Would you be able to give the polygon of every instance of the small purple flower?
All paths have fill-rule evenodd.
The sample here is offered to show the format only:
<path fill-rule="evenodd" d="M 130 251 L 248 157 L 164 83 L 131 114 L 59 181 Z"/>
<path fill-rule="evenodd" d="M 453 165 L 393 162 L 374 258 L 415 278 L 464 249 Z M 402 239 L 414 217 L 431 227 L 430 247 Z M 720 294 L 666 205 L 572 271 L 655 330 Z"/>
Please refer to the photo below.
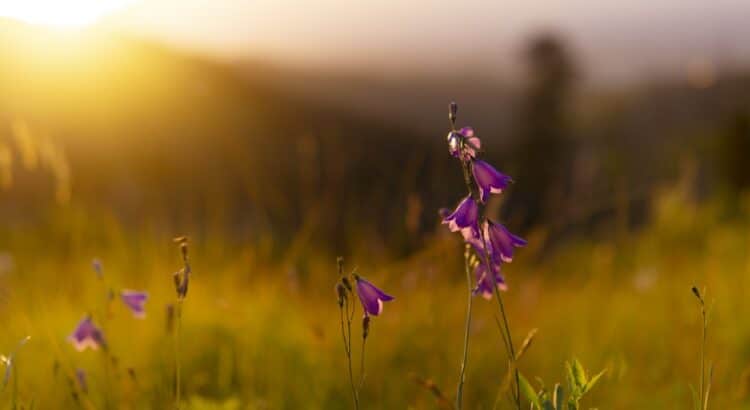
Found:
<path fill-rule="evenodd" d="M 473 166 L 473 174 L 480 192 L 481 201 L 486 202 L 490 194 L 500 194 L 513 180 L 507 175 L 501 173 L 489 164 L 480 160 L 476 160 L 472 162 Z"/>
<path fill-rule="evenodd" d="M 92 267 L 94 271 L 99 279 L 102 279 L 103 275 L 103 268 L 101 260 L 98 258 L 94 258 L 92 261 Z"/>
<path fill-rule="evenodd" d="M 481 148 L 481 140 L 476 136 L 473 127 L 464 127 L 459 130 L 459 132 L 463 137 L 463 149 L 464 159 L 467 160 L 471 158 L 475 158 L 477 153 Z"/>
<path fill-rule="evenodd" d="M 494 292 L 493 289 L 493 284 L 497 283 L 498 290 L 507 291 L 507 286 L 503 277 L 500 272 L 500 265 L 496 264 L 491 265 L 494 276 L 494 280 L 487 272 L 486 264 L 481 263 L 475 268 L 475 272 L 477 283 L 477 287 L 473 290 L 474 295 L 480 294 L 487 300 L 491 299 Z"/>
<path fill-rule="evenodd" d="M 360 301 L 365 312 L 365 316 L 370 315 L 377 316 L 383 311 L 383 302 L 393 300 L 394 298 L 373 285 L 373 284 L 357 275 L 355 275 L 357 291 Z"/>
<path fill-rule="evenodd" d="M 498 256 L 503 262 L 511 262 L 512 260 L 515 247 L 522 247 L 526 245 L 527 241 L 511 233 L 502 225 L 488 220 L 484 227 L 485 237 L 489 239 L 491 246 L 491 254 L 496 260 Z"/>
<path fill-rule="evenodd" d="M 139 291 L 129 290 L 122 290 L 120 294 L 121 298 L 123 302 L 131 311 L 135 317 L 141 319 L 145 318 L 145 309 L 144 305 L 148 298 L 148 293 Z"/>
<path fill-rule="evenodd" d="M 479 233 L 479 230 L 473 227 L 470 227 L 459 230 L 465 242 L 471 245 L 480 256 L 484 248 L 483 241 Z"/>
<path fill-rule="evenodd" d="M 460 202 L 453 213 L 444 218 L 442 224 L 448 224 L 449 229 L 453 232 L 460 231 L 467 228 L 474 230 L 477 230 L 477 223 L 479 215 L 479 210 L 476 201 L 469 195 Z"/>
<path fill-rule="evenodd" d="M 100 347 L 105 347 L 106 345 L 101 329 L 94 324 L 90 316 L 87 316 L 81 320 L 72 334 L 67 339 L 72 343 L 76 350 L 83 351 L 88 348 L 96 350 Z"/>
<path fill-rule="evenodd" d="M 476 136 L 472 127 L 464 127 L 457 131 L 451 131 L 446 138 L 451 156 L 467 161 L 476 157 L 476 155 L 481 148 L 481 140 Z"/>
<path fill-rule="evenodd" d="M 86 372 L 82 369 L 81 368 L 77 368 L 75 372 L 76 378 L 81 391 L 85 393 L 88 391 L 87 376 Z"/>

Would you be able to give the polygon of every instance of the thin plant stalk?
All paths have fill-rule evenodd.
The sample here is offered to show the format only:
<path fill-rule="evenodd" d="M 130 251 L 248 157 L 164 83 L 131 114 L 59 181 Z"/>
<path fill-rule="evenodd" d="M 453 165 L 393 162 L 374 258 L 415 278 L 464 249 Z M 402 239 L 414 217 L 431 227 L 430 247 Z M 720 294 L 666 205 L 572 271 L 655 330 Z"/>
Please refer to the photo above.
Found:
<path fill-rule="evenodd" d="M 366 337 L 363 337 L 362 340 L 361 352 L 360 369 L 360 376 L 358 385 L 357 389 L 359 393 L 361 390 L 364 384 L 365 374 L 365 353 L 366 341 Z"/>
<path fill-rule="evenodd" d="M 456 397 L 456 403 L 455 408 L 458 410 L 462 409 L 463 387 L 465 380 L 465 373 L 468 361 L 468 351 L 472 311 L 473 292 L 470 268 L 470 245 L 467 244 L 464 254 L 465 266 L 465 271 L 467 283 L 467 308 L 465 324 L 465 329 L 463 347 L 463 356 L 460 371 Z"/>
<path fill-rule="evenodd" d="M 348 363 L 348 374 L 353 398 L 355 405 L 355 409 L 359 409 L 359 403 L 358 390 L 354 381 L 352 361 L 351 334 L 351 326 L 354 310 L 350 305 L 349 297 L 344 297 L 344 305 L 340 307 L 340 322 L 343 342 Z M 346 317 L 346 325 L 345 322 L 345 315 Z M 364 355 L 362 359 L 364 362 Z"/>
<path fill-rule="evenodd" d="M 503 301 L 497 285 L 498 285 L 495 275 L 491 273 L 494 294 L 501 314 L 504 334 L 504 340 L 509 358 L 509 364 L 513 369 L 515 381 L 515 386 L 514 399 L 517 409 L 521 410 L 520 391 L 520 379 L 518 370 L 515 361 L 516 356 L 509 324 L 505 310 Z M 480 235 L 482 239 L 485 251 L 483 253 L 484 259 L 488 272 L 492 272 L 489 258 L 488 245 L 488 241 L 484 233 L 484 229 L 480 229 Z M 485 216 L 482 226 L 488 221 Z"/>
<path fill-rule="evenodd" d="M 18 385 L 18 375 L 16 363 L 12 363 L 13 390 L 12 393 L 11 409 L 16 410 L 17 408 Z"/>
<path fill-rule="evenodd" d="M 181 403 L 181 344 L 182 322 L 182 299 L 178 298 L 175 308 L 175 337 L 174 344 L 175 366 L 175 408 L 179 410 Z"/>
<path fill-rule="evenodd" d="M 711 381 L 713 376 L 713 364 L 709 365 L 709 378 L 708 385 L 706 385 L 706 375 L 705 356 L 707 337 L 707 330 L 708 320 L 704 297 L 705 293 L 705 290 L 701 293 L 696 286 L 692 287 L 692 291 L 698 300 L 700 305 L 702 321 L 700 354 L 701 358 L 700 369 L 700 388 L 698 409 L 707 410 L 711 385 Z"/>
<path fill-rule="evenodd" d="M 175 306 L 175 339 L 174 343 L 175 363 L 175 408 L 178 409 L 181 407 L 181 351 L 182 325 L 183 303 L 187 294 L 190 276 L 192 272 L 188 254 L 188 237 L 178 237 L 173 240 L 179 244 L 180 251 L 182 256 L 183 268 L 173 275 L 177 296 L 177 300 Z"/>
<path fill-rule="evenodd" d="M 705 400 L 705 356 L 706 334 L 706 329 L 707 325 L 706 321 L 705 308 L 702 302 L 701 304 L 702 324 L 701 354 L 700 378 L 701 400 L 701 404 L 703 407 Z"/>
<path fill-rule="evenodd" d="M 492 272 L 491 264 L 489 259 L 488 240 L 485 236 L 483 226 L 488 222 L 485 215 L 480 226 L 480 236 L 482 240 L 484 249 L 483 256 L 487 270 L 492 278 L 493 289 L 495 297 L 497 301 L 503 324 L 504 337 L 504 341 L 509 361 L 509 365 L 513 367 L 515 382 L 514 400 L 516 404 L 516 409 L 521 410 L 519 374 L 515 362 L 515 351 L 513 345 L 513 340 L 510 331 L 509 324 L 500 292 L 499 292 L 495 276 Z M 476 200 L 478 196 L 472 178 L 470 166 L 470 161 L 462 161 L 462 167 L 466 186 L 470 194 Z"/>

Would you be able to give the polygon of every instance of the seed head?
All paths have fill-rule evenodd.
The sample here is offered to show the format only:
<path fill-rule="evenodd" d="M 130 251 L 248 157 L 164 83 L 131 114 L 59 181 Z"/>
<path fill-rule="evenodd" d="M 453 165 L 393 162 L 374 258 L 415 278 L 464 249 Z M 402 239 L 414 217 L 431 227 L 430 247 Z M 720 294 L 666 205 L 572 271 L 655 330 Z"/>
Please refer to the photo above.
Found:
<path fill-rule="evenodd" d="M 343 307 L 344 302 L 347 296 L 347 292 L 346 288 L 343 284 L 342 282 L 338 282 L 335 287 L 338 299 L 338 303 L 339 307 Z"/>
<path fill-rule="evenodd" d="M 700 292 L 696 286 L 693 286 L 691 289 L 694 295 L 698 298 L 701 303 L 704 301 Z"/>
<path fill-rule="evenodd" d="M 338 258 L 337 256 L 337 268 L 338 274 L 339 276 L 343 276 L 343 261 L 344 263 L 343 257 L 339 256 Z"/>

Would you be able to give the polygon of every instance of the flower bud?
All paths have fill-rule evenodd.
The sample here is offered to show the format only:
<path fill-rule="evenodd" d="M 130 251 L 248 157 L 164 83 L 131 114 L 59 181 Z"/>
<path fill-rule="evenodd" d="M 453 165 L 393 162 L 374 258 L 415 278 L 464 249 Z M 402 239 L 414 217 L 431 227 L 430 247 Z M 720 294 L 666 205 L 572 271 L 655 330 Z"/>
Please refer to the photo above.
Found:
<path fill-rule="evenodd" d="M 350 292 L 352 291 L 352 287 L 351 283 L 348 278 L 349 277 L 343 276 L 345 277 L 342 277 L 341 281 L 348 291 Z"/>
<path fill-rule="evenodd" d="M 344 285 L 340 282 L 339 281 L 336 285 L 336 291 L 338 299 L 338 303 L 339 307 L 343 307 L 344 302 L 346 298 L 346 295 L 347 291 Z"/>
<path fill-rule="evenodd" d="M 181 287 L 182 281 L 181 277 L 182 275 L 182 271 L 178 271 L 173 274 L 173 279 L 176 293 L 179 296 L 181 292 Z"/>
<path fill-rule="evenodd" d="M 455 101 L 451 101 L 449 105 L 449 119 L 452 125 L 455 123 L 458 109 L 457 104 Z"/>
<path fill-rule="evenodd" d="M 370 323 L 370 316 L 368 315 L 364 315 L 362 323 L 363 339 L 366 339 L 369 333 Z"/>

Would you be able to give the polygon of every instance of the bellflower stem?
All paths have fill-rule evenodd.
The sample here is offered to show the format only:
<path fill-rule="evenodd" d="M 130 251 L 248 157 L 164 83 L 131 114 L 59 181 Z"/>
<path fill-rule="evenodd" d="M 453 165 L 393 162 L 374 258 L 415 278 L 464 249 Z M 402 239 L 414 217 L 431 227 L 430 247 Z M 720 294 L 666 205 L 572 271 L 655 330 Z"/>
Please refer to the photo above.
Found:
<path fill-rule="evenodd" d="M 476 159 L 476 155 L 481 151 L 481 140 L 475 135 L 472 127 L 463 127 L 460 131 L 456 131 L 455 122 L 458 108 L 455 102 L 449 104 L 449 119 L 452 131 L 447 135 L 448 149 L 450 155 L 460 160 L 466 188 L 469 196 L 461 201 L 454 212 L 445 216 L 442 222 L 448 224 L 451 231 L 460 231 L 467 244 L 465 254 L 467 282 L 469 293 L 464 341 L 464 352 L 459 381 L 457 389 L 456 408 L 460 410 L 462 406 L 462 394 L 467 359 L 471 314 L 471 302 L 472 296 L 469 254 L 472 245 L 476 249 L 478 258 L 483 259 L 477 267 L 477 286 L 481 286 L 483 296 L 490 298 L 493 292 L 503 321 L 497 320 L 508 359 L 509 370 L 513 370 L 515 383 L 511 394 L 517 410 L 521 410 L 520 379 L 516 363 L 516 355 L 508 319 L 498 285 L 505 282 L 499 272 L 501 262 L 509 262 L 512 258 L 512 247 L 522 246 L 526 243 L 523 239 L 516 237 L 500 226 L 497 232 L 490 233 L 491 226 L 486 214 L 486 202 L 491 194 L 498 194 L 512 181 L 510 177 L 499 172 L 486 162 Z M 491 276 L 492 291 L 486 288 L 488 284 L 486 275 Z M 490 245 L 498 255 L 490 255 Z M 493 238 L 500 243 L 493 244 Z M 494 237 L 500 234 L 500 240 Z"/>
<path fill-rule="evenodd" d="M 175 409 L 179 409 L 181 406 L 181 343 L 182 321 L 182 299 L 178 298 L 175 308 L 175 340 L 174 344 L 175 364 Z"/>
<path fill-rule="evenodd" d="M 467 283 L 467 311 L 466 315 L 464 339 L 463 353 L 463 357 L 460 369 L 460 372 L 456 398 L 456 409 L 461 410 L 462 408 L 463 387 L 465 379 L 465 373 L 467 365 L 469 340 L 472 312 L 473 293 L 470 266 L 470 245 L 467 244 L 464 255 L 465 265 L 465 271 Z"/>
<path fill-rule="evenodd" d="M 361 352 L 360 371 L 360 377 L 357 389 L 358 392 L 361 391 L 362 387 L 364 383 L 365 375 L 365 355 L 366 339 L 367 338 L 363 337 L 362 342 Z"/>
<path fill-rule="evenodd" d="M 352 366 L 351 335 L 351 323 L 354 311 L 354 307 L 350 307 L 350 298 L 346 297 L 344 306 L 340 307 L 340 321 L 343 341 L 348 363 L 348 373 L 353 397 L 355 405 L 355 409 L 359 409 L 358 389 L 355 385 Z M 346 311 L 346 326 L 344 322 L 345 309 Z"/>
<path fill-rule="evenodd" d="M 503 301 L 497 285 L 497 281 L 495 275 L 491 273 L 494 293 L 498 304 L 502 319 L 505 343 L 506 343 L 506 348 L 509 358 L 509 363 L 513 368 L 515 383 L 514 399 L 518 410 L 521 410 L 520 395 L 519 373 L 515 363 L 515 352 L 513 344 L 513 340 L 510 332 L 509 323 L 505 310 Z M 488 241 L 484 233 L 484 229 L 480 229 L 480 236 L 481 236 L 485 251 L 483 253 L 485 263 L 489 272 L 491 272 L 491 268 L 488 249 Z M 487 222 L 487 218 L 484 216 L 482 226 Z"/>
<path fill-rule="evenodd" d="M 492 283 L 494 292 L 498 305 L 502 319 L 505 345 L 507 353 L 509 357 L 509 363 L 513 368 L 515 379 L 515 386 L 514 399 L 517 409 L 521 410 L 519 379 L 519 374 L 515 364 L 515 351 L 507 317 L 501 295 L 498 289 L 497 282 L 495 275 L 491 273 L 492 269 L 489 257 L 488 242 L 483 227 L 488 222 L 485 215 L 482 221 L 479 225 L 479 232 L 482 242 L 484 250 L 483 255 L 487 270 L 492 278 Z M 465 183 L 470 194 L 475 198 L 479 198 L 471 173 L 471 165 L 470 161 L 462 161 Z"/>

